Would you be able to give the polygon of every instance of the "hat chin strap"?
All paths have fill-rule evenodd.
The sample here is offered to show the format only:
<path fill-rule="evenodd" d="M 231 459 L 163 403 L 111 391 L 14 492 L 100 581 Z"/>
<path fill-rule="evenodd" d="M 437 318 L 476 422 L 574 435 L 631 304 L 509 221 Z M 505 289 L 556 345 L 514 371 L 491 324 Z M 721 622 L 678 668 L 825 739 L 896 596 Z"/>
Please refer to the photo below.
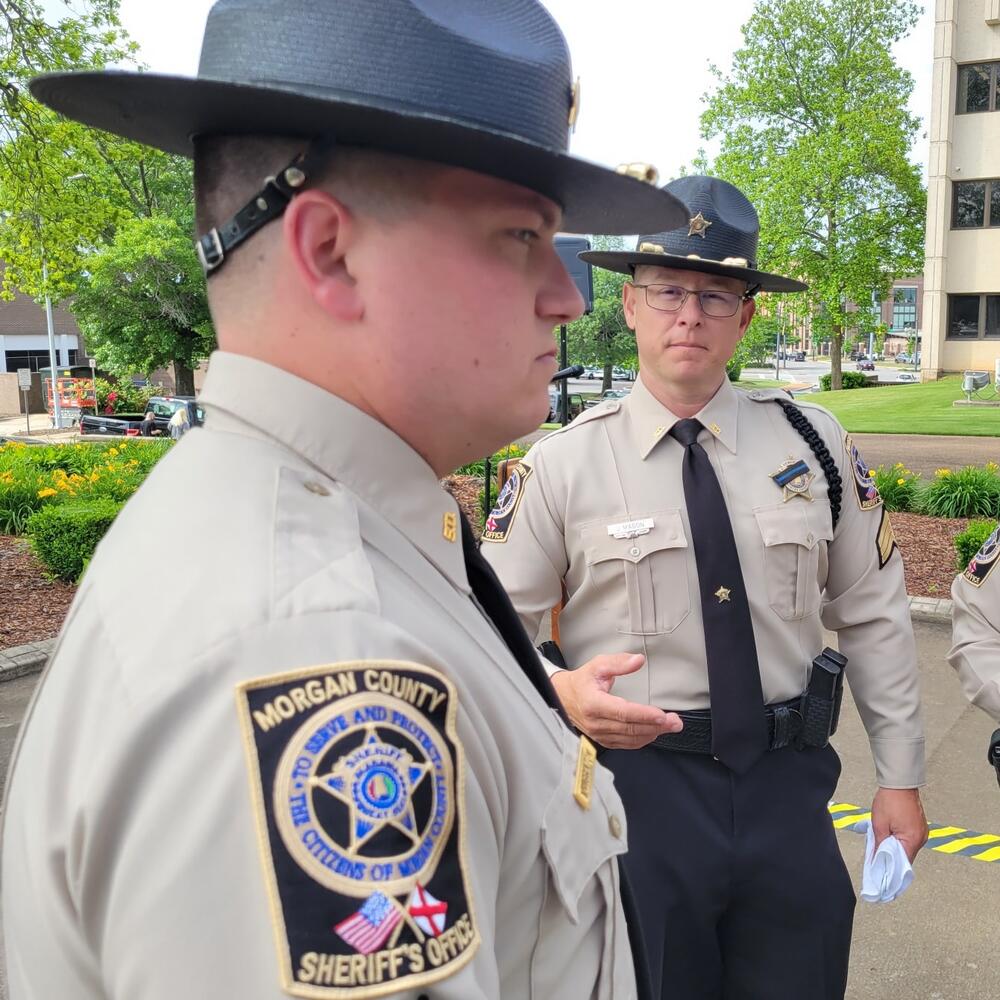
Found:
<path fill-rule="evenodd" d="M 210 276 L 220 268 L 229 253 L 251 236 L 273 220 L 280 217 L 295 194 L 302 190 L 325 163 L 336 142 L 332 136 L 322 136 L 315 139 L 278 174 L 267 177 L 261 189 L 224 224 L 199 237 L 194 245 L 205 276 Z"/>

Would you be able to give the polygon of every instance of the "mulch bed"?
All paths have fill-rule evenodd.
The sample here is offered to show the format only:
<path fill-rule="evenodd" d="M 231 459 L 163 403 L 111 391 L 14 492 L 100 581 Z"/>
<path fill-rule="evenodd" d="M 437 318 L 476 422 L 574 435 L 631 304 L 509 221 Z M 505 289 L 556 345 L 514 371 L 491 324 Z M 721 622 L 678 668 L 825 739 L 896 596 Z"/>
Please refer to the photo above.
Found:
<path fill-rule="evenodd" d="M 52 637 L 57 634 L 75 593 L 75 587 L 46 578 L 44 571 L 24 540 L 0 535 L 0 649 L 16 646 Z M 956 574 L 953 538 L 969 524 L 965 519 L 948 520 L 909 514 L 895 513 L 890 516 L 897 542 L 903 555 L 908 593 L 914 596 L 949 597 L 952 580 Z M 481 528 L 481 517 L 478 513 L 479 494 L 482 488 L 481 480 L 475 477 L 453 476 L 444 481 L 446 488 L 454 495 L 469 519 L 477 538 Z"/>
<path fill-rule="evenodd" d="M 969 519 L 946 519 L 906 513 L 891 513 L 890 520 L 897 543 L 903 556 L 907 593 L 913 596 L 949 598 L 952 583 L 958 571 L 953 539 L 969 525 Z"/>
<path fill-rule="evenodd" d="M 74 586 L 46 578 L 43 568 L 23 539 L 0 535 L 0 649 L 12 647 L 54 637 L 61 627 L 75 592 Z"/>

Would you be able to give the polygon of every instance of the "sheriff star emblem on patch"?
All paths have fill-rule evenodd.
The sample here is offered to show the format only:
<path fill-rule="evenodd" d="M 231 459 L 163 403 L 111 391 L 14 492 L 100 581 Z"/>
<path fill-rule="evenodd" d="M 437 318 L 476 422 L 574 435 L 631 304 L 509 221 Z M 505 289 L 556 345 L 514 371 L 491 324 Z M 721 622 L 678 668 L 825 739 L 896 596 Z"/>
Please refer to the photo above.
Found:
<path fill-rule="evenodd" d="M 783 502 L 787 502 L 794 497 L 798 496 L 810 502 L 814 499 L 810 492 L 810 487 L 815 477 L 805 461 L 790 458 L 775 472 L 770 477 L 782 490 L 782 496 Z"/>
<path fill-rule="evenodd" d="M 713 223 L 705 218 L 700 210 L 696 215 L 689 220 L 689 228 L 688 237 L 696 235 L 705 240 L 707 230 Z"/>
<path fill-rule="evenodd" d="M 1000 526 L 998 526 L 986 540 L 968 565 L 963 574 L 964 579 L 974 586 L 979 587 L 983 584 L 1000 560 Z"/>
<path fill-rule="evenodd" d="M 245 682 L 236 691 L 245 735 L 265 874 L 271 896 L 283 989 L 292 996 L 353 1000 L 414 991 L 454 973 L 472 958 L 480 939 L 472 904 L 464 853 L 463 754 L 455 732 L 456 696 L 451 683 L 438 672 L 411 662 L 363 661 L 307 669 Z"/>

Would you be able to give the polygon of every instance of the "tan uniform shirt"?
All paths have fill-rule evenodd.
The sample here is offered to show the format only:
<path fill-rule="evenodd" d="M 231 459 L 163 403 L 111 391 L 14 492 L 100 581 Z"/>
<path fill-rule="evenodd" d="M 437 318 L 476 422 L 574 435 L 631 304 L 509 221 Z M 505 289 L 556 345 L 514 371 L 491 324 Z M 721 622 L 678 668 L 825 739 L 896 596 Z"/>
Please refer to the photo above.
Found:
<path fill-rule="evenodd" d="M 328 393 L 257 361 L 216 353 L 202 398 L 208 419 L 163 460 L 121 515 L 92 561 L 24 727 L 9 783 L 2 844 L 4 930 L 11 1000 L 176 1000 L 182 996 L 269 1000 L 288 994 L 314 997 L 633 998 L 634 975 L 619 895 L 617 856 L 627 848 L 624 816 L 610 774 L 598 765 L 587 809 L 573 797 L 579 742 L 542 701 L 469 594 L 455 504 L 424 461 L 390 430 Z M 413 834 L 404 856 L 386 856 L 387 826 Z"/>
<path fill-rule="evenodd" d="M 949 662 L 957 671 L 966 695 L 971 702 L 981 708 L 1000 724 L 1000 572 L 995 571 L 1000 558 L 1000 527 L 990 536 L 964 572 L 955 578 L 952 588 L 953 610 L 953 645 L 948 655 Z"/>
<path fill-rule="evenodd" d="M 837 421 L 821 408 L 797 402 L 815 426 L 836 461 L 843 480 L 842 512 L 834 535 L 826 480 L 808 445 L 788 422 L 771 391 L 741 392 L 726 382 L 698 416 L 705 428 L 700 436 L 726 498 L 750 603 L 765 701 L 770 704 L 795 697 L 805 689 L 812 659 L 823 648 L 823 626 L 839 632 L 839 648 L 849 659 L 847 675 L 871 742 L 879 785 L 910 788 L 924 782 L 924 753 L 914 644 L 902 567 L 881 502 L 865 470 L 856 474 L 849 441 Z M 599 653 L 642 652 L 648 661 L 641 671 L 615 680 L 614 692 L 627 699 L 674 710 L 708 708 L 709 691 L 697 570 L 682 486 L 683 447 L 667 434 L 677 419 L 651 395 L 639 378 L 629 398 L 600 405 L 535 445 L 526 457 L 517 497 L 503 497 L 491 542 L 482 546 L 532 635 L 565 586 L 569 598 L 559 618 L 561 647 L 568 664 L 580 665 Z M 787 461 L 802 459 L 810 470 L 786 492 L 771 478 Z"/>

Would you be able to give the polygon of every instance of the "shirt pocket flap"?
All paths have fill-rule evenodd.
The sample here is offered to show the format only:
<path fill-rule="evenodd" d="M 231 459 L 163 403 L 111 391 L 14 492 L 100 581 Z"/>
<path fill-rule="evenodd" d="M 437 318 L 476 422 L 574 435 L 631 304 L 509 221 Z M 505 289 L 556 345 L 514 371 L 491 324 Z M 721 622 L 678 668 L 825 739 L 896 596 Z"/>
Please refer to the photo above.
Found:
<path fill-rule="evenodd" d="M 608 519 L 583 525 L 580 530 L 586 560 L 589 566 L 608 560 L 622 560 L 637 563 L 654 552 L 678 548 L 685 548 L 688 544 L 683 519 L 679 508 L 671 508 L 617 522 Z M 621 528 L 623 537 L 617 537 L 608 529 Z M 624 538 L 626 531 L 643 533 Z"/>
<path fill-rule="evenodd" d="M 550 870 L 556 891 L 567 914 L 575 924 L 578 919 L 578 905 L 583 893 L 605 863 L 627 850 L 627 830 L 625 814 L 614 791 L 612 775 L 599 764 L 595 765 L 589 810 L 584 808 L 573 796 L 574 778 L 579 751 L 579 740 L 567 733 L 562 778 L 544 813 L 542 827 L 542 849 Z"/>
<path fill-rule="evenodd" d="M 809 504 L 793 498 L 791 502 L 754 508 L 754 512 L 764 544 L 768 547 L 787 544 L 795 544 L 811 550 L 821 541 L 832 541 L 833 533 L 828 500 L 816 500 Z"/>

